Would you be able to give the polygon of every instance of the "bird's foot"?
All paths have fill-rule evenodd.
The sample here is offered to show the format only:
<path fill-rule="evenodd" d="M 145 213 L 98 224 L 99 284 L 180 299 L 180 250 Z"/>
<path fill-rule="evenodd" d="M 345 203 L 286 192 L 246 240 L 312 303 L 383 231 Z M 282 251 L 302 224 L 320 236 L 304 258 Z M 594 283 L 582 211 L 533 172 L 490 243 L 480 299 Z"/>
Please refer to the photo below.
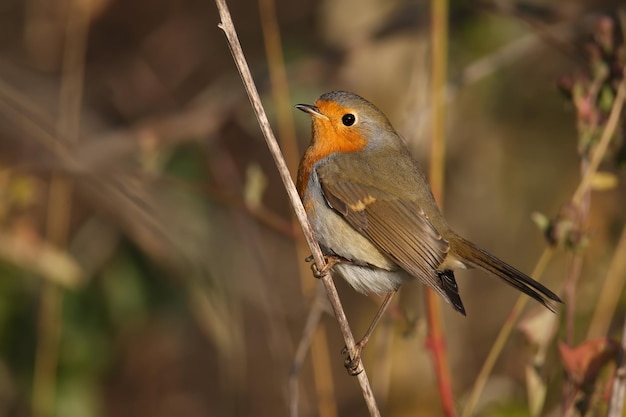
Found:
<path fill-rule="evenodd" d="M 329 256 L 324 256 L 326 263 L 320 271 L 314 261 L 311 265 L 311 269 L 313 273 L 314 277 L 319 279 L 323 277 L 334 265 L 341 262 L 345 262 L 345 259 L 339 256 L 331 255 L 327 255 Z M 311 255 L 304 260 L 307 262 L 313 262 L 313 256 Z"/>
<path fill-rule="evenodd" d="M 366 338 L 362 340 L 355 344 L 354 351 L 351 355 L 346 346 L 342 351 L 342 355 L 347 355 L 344 361 L 344 366 L 348 372 L 351 376 L 355 376 L 359 374 L 364 370 L 361 363 L 361 354 L 362 350 L 367 342 Z"/>

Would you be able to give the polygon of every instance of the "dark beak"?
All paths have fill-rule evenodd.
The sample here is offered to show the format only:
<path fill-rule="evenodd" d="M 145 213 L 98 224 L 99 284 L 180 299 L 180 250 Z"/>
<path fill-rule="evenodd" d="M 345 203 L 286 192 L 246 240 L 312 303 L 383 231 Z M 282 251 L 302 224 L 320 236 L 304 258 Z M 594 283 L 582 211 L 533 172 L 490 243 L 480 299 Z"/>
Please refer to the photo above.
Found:
<path fill-rule="evenodd" d="M 298 104 L 294 106 L 300 110 L 312 116 L 316 117 L 320 117 L 326 119 L 329 117 L 320 112 L 318 108 L 316 106 L 307 104 Z"/>

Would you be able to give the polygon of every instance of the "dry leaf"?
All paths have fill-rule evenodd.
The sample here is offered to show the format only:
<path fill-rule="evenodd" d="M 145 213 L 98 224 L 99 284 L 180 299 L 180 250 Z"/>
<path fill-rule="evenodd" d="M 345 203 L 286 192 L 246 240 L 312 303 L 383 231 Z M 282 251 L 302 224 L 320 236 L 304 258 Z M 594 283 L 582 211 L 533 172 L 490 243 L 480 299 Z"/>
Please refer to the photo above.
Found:
<path fill-rule="evenodd" d="M 30 271 L 43 277 L 57 284 L 65 287 L 74 288 L 83 283 L 85 279 L 82 269 L 74 259 L 66 252 L 61 251 L 43 241 L 21 239 L 20 236 L 0 234 L 0 258 L 7 262 L 25 270 Z"/>
<path fill-rule="evenodd" d="M 616 358 L 620 350 L 620 346 L 617 342 L 604 338 L 584 342 L 576 347 L 572 348 L 563 343 L 559 343 L 559 350 L 564 367 L 571 381 L 580 387 L 593 383 L 605 365 Z"/>
<path fill-rule="evenodd" d="M 530 343 L 538 349 L 534 359 L 535 365 L 543 365 L 547 350 L 555 337 L 558 327 L 558 316 L 547 309 L 540 308 L 525 316 L 518 325 L 518 329 L 523 332 Z"/>
<path fill-rule="evenodd" d="M 549 218 L 545 215 L 543 213 L 537 212 L 532 212 L 531 217 L 532 221 L 536 224 L 542 233 L 546 233 L 546 232 L 550 226 L 551 222 Z"/>

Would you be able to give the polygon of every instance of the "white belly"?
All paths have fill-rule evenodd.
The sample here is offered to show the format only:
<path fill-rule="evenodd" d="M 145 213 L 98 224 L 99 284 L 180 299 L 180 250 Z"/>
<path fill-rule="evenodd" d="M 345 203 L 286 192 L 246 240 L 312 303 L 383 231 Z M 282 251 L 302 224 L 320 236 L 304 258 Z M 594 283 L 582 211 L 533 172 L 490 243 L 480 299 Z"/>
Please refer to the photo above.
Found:
<path fill-rule="evenodd" d="M 327 255 L 337 255 L 350 261 L 353 263 L 340 263 L 332 267 L 356 290 L 363 293 L 385 293 L 396 289 L 412 277 L 402 270 L 365 237 L 356 231 L 346 222 L 342 216 L 329 207 L 321 192 L 317 175 L 313 170 L 304 199 L 304 203 L 312 226 L 323 252 Z"/>
<path fill-rule="evenodd" d="M 357 265 L 344 263 L 340 263 L 335 265 L 332 270 L 338 273 L 357 291 L 364 294 L 371 293 L 381 294 L 390 292 L 399 288 L 404 283 L 412 278 L 409 274 L 402 270 L 390 271 L 373 267 L 365 267 Z"/>

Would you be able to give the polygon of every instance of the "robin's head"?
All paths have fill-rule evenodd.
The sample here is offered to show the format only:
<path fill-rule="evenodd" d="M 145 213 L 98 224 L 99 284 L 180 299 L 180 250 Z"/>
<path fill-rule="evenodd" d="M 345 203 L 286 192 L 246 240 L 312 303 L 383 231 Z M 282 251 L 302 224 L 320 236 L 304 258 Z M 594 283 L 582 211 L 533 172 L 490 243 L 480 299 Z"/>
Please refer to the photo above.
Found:
<path fill-rule="evenodd" d="M 295 107 L 312 116 L 313 133 L 310 145 L 300 162 L 297 185 L 300 196 L 303 196 L 312 171 L 315 165 L 331 155 L 356 152 L 366 149 L 403 146 L 400 139 L 384 114 L 368 101 L 353 93 L 342 91 L 334 91 L 322 95 L 313 105 L 299 104 Z"/>
<path fill-rule="evenodd" d="M 326 149 L 327 153 L 340 152 L 353 152 L 361 150 L 367 146 L 374 147 L 388 143 L 390 136 L 396 136 L 392 126 L 384 114 L 368 101 L 353 93 L 344 91 L 335 91 L 324 94 L 313 105 L 299 104 L 295 107 L 311 115 L 313 127 L 312 145 Z M 390 132 L 394 135 L 384 134 Z"/>

